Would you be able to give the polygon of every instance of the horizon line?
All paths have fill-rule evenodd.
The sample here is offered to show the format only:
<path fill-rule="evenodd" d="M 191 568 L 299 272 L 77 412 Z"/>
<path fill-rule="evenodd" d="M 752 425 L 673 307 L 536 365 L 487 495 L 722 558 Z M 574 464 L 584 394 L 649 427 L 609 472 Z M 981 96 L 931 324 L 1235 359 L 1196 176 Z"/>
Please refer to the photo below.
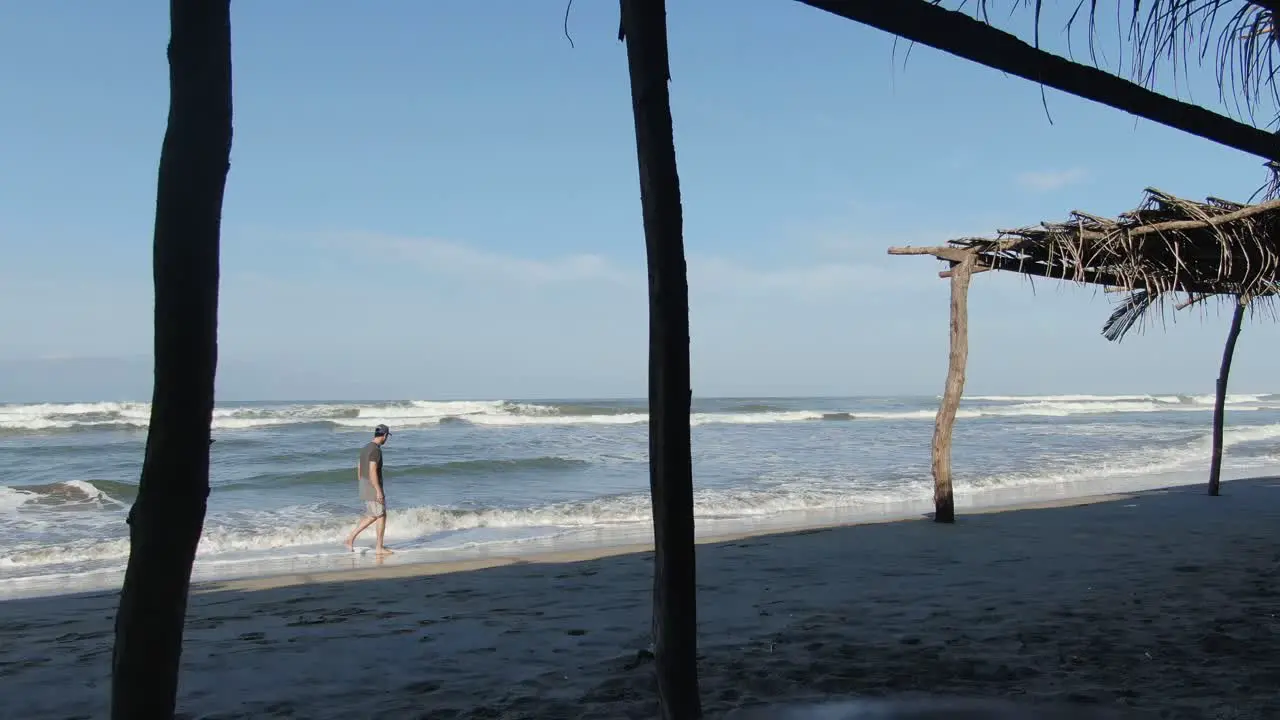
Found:
<path fill-rule="evenodd" d="M 241 398 L 215 399 L 215 405 L 241 403 L 346 404 L 367 403 L 371 404 L 415 402 L 510 402 L 514 403 L 577 402 L 595 403 L 612 402 L 647 402 L 649 398 L 642 396 L 604 396 L 600 397 L 568 396 L 492 397 L 472 396 L 448 398 L 435 397 L 365 398 Z M 1015 398 L 1042 398 L 1071 396 L 1105 398 L 1144 396 L 1153 398 L 1163 396 L 1186 397 L 1211 396 L 1213 392 L 1164 392 L 1138 391 L 1106 393 L 1102 392 L 1061 391 L 1035 393 L 983 391 L 963 394 L 962 398 L 1004 397 Z M 940 399 L 941 393 L 901 393 L 875 394 L 855 393 L 851 394 L 745 395 L 715 395 L 693 396 L 692 400 L 810 400 L 895 398 Z M 113 403 L 128 403 L 149 404 L 151 399 L 123 398 L 107 399 L 41 400 L 18 400 L 0 399 L 0 405 L 59 405 Z M 1229 391 L 1226 396 L 1252 395 L 1261 396 L 1276 394 L 1271 392 Z"/>

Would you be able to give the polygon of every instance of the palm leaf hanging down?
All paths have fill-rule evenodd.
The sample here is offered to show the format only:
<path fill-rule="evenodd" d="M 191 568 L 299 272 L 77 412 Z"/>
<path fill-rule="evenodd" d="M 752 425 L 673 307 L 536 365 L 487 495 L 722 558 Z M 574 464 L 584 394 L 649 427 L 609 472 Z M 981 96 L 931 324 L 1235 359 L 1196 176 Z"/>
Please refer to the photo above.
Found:
<path fill-rule="evenodd" d="M 1157 305 L 1159 297 L 1159 293 L 1151 293 L 1144 289 L 1137 289 L 1129 293 L 1120 303 L 1110 316 L 1104 325 L 1102 333 L 1109 341 L 1115 342 L 1124 338 L 1145 316 L 1148 311 Z"/>
<path fill-rule="evenodd" d="M 989 24 L 1002 8 L 1011 14 L 1020 9 L 1031 9 L 1035 45 L 1040 47 L 1045 16 L 1055 11 L 1068 16 L 1064 25 L 1068 42 L 1082 29 L 1093 64 L 1100 67 L 1103 50 L 1097 43 L 1100 34 L 1118 41 L 1115 72 L 1149 88 L 1171 79 L 1181 86 L 1192 64 L 1209 65 L 1217 80 L 1220 100 L 1240 114 L 1252 118 L 1258 113 L 1265 117 L 1280 108 L 1280 38 L 1275 31 L 1275 17 L 1280 8 L 1280 0 L 1119 0 L 1113 3 L 1096 0 L 1070 0 L 1064 3 L 1051 3 L 1044 0 L 932 0 L 954 10 L 970 9 L 971 15 Z"/>

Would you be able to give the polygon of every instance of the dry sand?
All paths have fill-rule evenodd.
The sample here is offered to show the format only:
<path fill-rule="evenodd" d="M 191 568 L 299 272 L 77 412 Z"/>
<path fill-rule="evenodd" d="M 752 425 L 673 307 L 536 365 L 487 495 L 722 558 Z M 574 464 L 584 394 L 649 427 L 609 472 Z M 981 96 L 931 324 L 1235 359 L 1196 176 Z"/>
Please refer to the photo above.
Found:
<path fill-rule="evenodd" d="M 885 696 L 923 692 L 1125 706 L 1162 718 L 1280 718 L 1280 480 L 1228 482 L 1220 499 L 1191 488 L 1100 499 L 1090 504 L 968 515 L 952 528 L 919 521 L 833 528 L 704 544 L 699 550 L 702 695 L 709 715 L 757 702 L 829 695 Z M 637 653 L 648 646 L 652 554 L 635 552 L 591 559 L 561 555 L 486 562 L 492 567 L 389 566 L 320 576 L 275 578 L 197 586 L 190 603 L 179 706 L 190 717 L 402 718 L 652 718 L 656 704 L 650 663 Z M 115 595 L 99 594 L 0 603 L 0 716 L 11 718 L 106 717 Z"/>

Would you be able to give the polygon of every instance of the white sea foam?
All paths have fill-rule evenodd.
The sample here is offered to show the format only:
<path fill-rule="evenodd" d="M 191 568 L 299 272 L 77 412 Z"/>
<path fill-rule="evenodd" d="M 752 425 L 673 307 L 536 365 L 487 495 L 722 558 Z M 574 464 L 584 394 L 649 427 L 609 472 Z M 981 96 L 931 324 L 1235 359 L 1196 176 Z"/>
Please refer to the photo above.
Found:
<path fill-rule="evenodd" d="M 557 425 L 627 425 L 648 422 L 647 412 L 630 407 L 578 406 L 500 401 L 415 401 L 356 405 L 350 403 L 223 407 L 214 410 L 212 422 L 214 430 L 239 430 L 323 423 L 338 427 L 366 429 L 379 422 L 399 427 L 428 427 L 452 422 L 486 426 Z M 958 417 L 1008 417 L 1031 416 L 1053 417 L 1160 412 L 1211 412 L 1214 396 L 1088 395 L 1005 396 L 966 396 Z M 81 403 L 67 404 L 0 405 L 0 431 L 17 432 L 123 427 L 146 428 L 150 420 L 148 403 Z M 691 417 L 692 425 L 807 422 L 825 419 L 872 420 L 932 420 L 935 409 L 860 409 L 858 400 L 851 400 L 846 408 L 822 410 L 802 408 L 753 412 L 695 412 Z M 1261 394 L 1231 394 L 1225 401 L 1235 411 L 1280 407 Z"/>
<path fill-rule="evenodd" d="M 1156 477 L 1169 473 L 1207 466 L 1211 447 L 1211 435 L 1206 433 L 1188 442 L 1156 450 L 1135 449 L 1112 458 L 1098 459 L 1064 468 L 1057 472 L 1047 472 L 1042 468 L 1026 472 L 968 478 L 971 486 L 979 490 L 995 490 L 1031 487 L 1048 487 L 1065 484 L 1074 484 L 1096 480 L 1113 482 L 1142 477 Z M 1258 443 L 1280 439 L 1280 423 L 1225 429 L 1222 445 L 1227 448 L 1247 443 Z M 1236 467 L 1259 466 L 1273 466 L 1280 462 L 1280 446 L 1273 453 L 1244 459 L 1227 457 L 1227 461 Z"/>
<path fill-rule="evenodd" d="M 503 543 L 553 537 L 584 530 L 643 529 L 651 520 L 650 498 L 642 492 L 524 507 L 408 507 L 396 510 L 387 530 L 389 541 L 423 549 L 446 550 L 486 543 Z M 794 512 L 850 510 L 872 515 L 889 507 L 926 503 L 932 489 L 926 468 L 921 466 L 917 476 L 891 481 L 834 475 L 776 472 L 739 487 L 697 489 L 694 512 L 700 521 L 758 519 Z M 0 486 L 0 517 L 51 518 L 67 505 L 95 501 L 117 512 L 96 515 L 76 514 L 77 522 L 96 524 L 96 529 L 84 526 L 82 535 L 51 543 L 29 539 L 0 547 L 0 580 L 124 566 L 129 542 L 121 533 L 121 503 L 93 484 L 73 481 L 19 489 Z M 237 562 L 335 552 L 354 518 L 346 510 L 321 504 L 220 512 L 210 515 L 198 551 L 199 563 Z M 957 484 L 968 500 L 979 501 L 983 493 L 1030 489 L 1047 496 L 1061 495 L 1064 486 L 1116 489 L 1136 487 L 1161 474 L 1197 468 L 1207 463 L 1208 433 L 1186 442 L 1157 450 L 1135 450 L 1107 460 L 1087 459 L 1056 471 L 1030 471 L 987 476 L 958 467 Z M 1280 423 L 1228 429 L 1224 441 L 1226 446 L 1280 440 Z M 1248 458 L 1246 462 L 1277 464 L 1280 458 L 1266 455 Z M 1237 470 L 1243 465 L 1227 456 Z M 113 527 L 114 537 L 102 536 Z"/>
<path fill-rule="evenodd" d="M 221 404 L 213 412 L 214 427 L 227 442 L 213 446 L 213 492 L 195 571 L 202 578 L 310 568 L 315 557 L 336 563 L 356 511 L 349 461 L 373 424 L 419 429 L 392 444 L 390 472 L 397 489 L 388 540 L 405 556 L 425 559 L 523 551 L 534 546 L 644 540 L 649 534 L 646 414 L 640 402 L 517 402 L 495 401 Z M 695 401 L 695 509 L 700 533 L 776 526 L 783 518 L 804 516 L 797 524 L 920 513 L 930 506 L 929 435 L 937 404 L 932 398 L 747 399 Z M 0 596 L 19 586 L 57 589 L 118 578 L 129 553 L 124 511 L 133 500 L 150 407 L 143 403 L 0 405 L 0 514 Z M 985 419 L 959 426 L 956 447 L 957 502 L 966 505 L 1155 487 L 1178 477 L 1200 481 L 1208 459 L 1210 395 L 1061 395 L 965 397 L 959 415 Z M 1236 393 L 1228 397 L 1227 468 L 1232 474 L 1280 467 L 1280 396 Z M 236 433 L 253 428 L 289 428 L 288 433 Z M 42 453 L 27 453 L 32 442 L 44 444 Z"/>
<path fill-rule="evenodd" d="M 51 404 L 14 404 L 0 405 L 0 430 L 34 430 L 65 429 L 79 426 L 128 425 L 145 428 L 149 423 L 149 403 L 104 402 L 98 403 Z"/>
<path fill-rule="evenodd" d="M 966 395 L 965 400 L 978 401 L 1015 403 L 1093 403 L 1107 405 L 1130 403 L 1189 404 L 1213 405 L 1215 395 L 1155 395 L 1143 394 L 1115 395 L 1062 394 L 1058 395 Z M 1229 394 L 1225 397 L 1228 404 L 1254 403 L 1261 402 L 1268 396 L 1264 394 Z"/>
<path fill-rule="evenodd" d="M 0 486 L 0 513 L 12 511 L 36 497 L 35 493 L 16 488 L 4 486 Z"/>

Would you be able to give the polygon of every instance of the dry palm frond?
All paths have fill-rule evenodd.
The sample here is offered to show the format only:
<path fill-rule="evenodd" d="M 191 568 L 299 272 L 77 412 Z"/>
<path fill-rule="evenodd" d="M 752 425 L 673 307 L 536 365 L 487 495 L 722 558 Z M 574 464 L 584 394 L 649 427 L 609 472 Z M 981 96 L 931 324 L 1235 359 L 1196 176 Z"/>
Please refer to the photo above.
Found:
<path fill-rule="evenodd" d="M 1280 10 L 1280 0 L 1117 0 L 1114 6 L 1094 0 L 1075 0 L 1065 29 L 1069 39 L 1080 24 L 1086 24 L 1089 53 L 1094 65 L 1098 65 L 1097 37 L 1101 13 L 1114 11 L 1128 56 L 1128 71 L 1116 70 L 1118 75 L 1127 74 L 1134 81 L 1149 87 L 1153 86 L 1161 69 L 1166 68 L 1176 77 L 1180 71 L 1185 74 L 1192 61 L 1201 66 L 1210 59 L 1215 70 L 1221 100 L 1238 112 L 1252 119 L 1261 99 L 1269 99 L 1274 106 L 1280 106 L 1280 90 L 1275 82 L 1280 71 L 1280 40 L 1274 32 L 1275 13 Z M 1012 5 L 1011 11 L 1029 7 L 1034 12 L 1034 44 L 1040 44 L 1042 18 L 1046 8 L 1045 0 L 932 0 L 937 4 L 953 6 L 957 10 L 973 5 L 975 17 L 989 23 L 991 7 L 999 2 Z"/>
<path fill-rule="evenodd" d="M 1136 209 L 1113 220 L 1076 211 L 1067 221 L 1004 231 L 996 238 L 971 238 L 952 241 L 949 246 L 978 253 L 980 265 L 1032 275 L 1146 291 L 1158 295 L 1170 293 L 1259 296 L 1273 295 L 1280 280 L 1280 248 L 1274 239 L 1280 230 L 1280 199 L 1248 206 L 1215 199 L 1198 203 L 1148 188 L 1145 201 Z"/>
<path fill-rule="evenodd" d="M 1112 313 L 1104 325 L 1102 333 L 1109 341 L 1117 342 L 1125 337 L 1131 329 L 1140 324 L 1150 310 L 1158 305 L 1160 295 L 1139 289 L 1127 294 Z"/>
<path fill-rule="evenodd" d="M 1260 196 L 1263 201 L 1280 198 L 1280 163 L 1272 162 L 1268 162 L 1264 164 L 1270 174 L 1267 182 L 1255 192 L 1254 197 L 1256 198 Z"/>

